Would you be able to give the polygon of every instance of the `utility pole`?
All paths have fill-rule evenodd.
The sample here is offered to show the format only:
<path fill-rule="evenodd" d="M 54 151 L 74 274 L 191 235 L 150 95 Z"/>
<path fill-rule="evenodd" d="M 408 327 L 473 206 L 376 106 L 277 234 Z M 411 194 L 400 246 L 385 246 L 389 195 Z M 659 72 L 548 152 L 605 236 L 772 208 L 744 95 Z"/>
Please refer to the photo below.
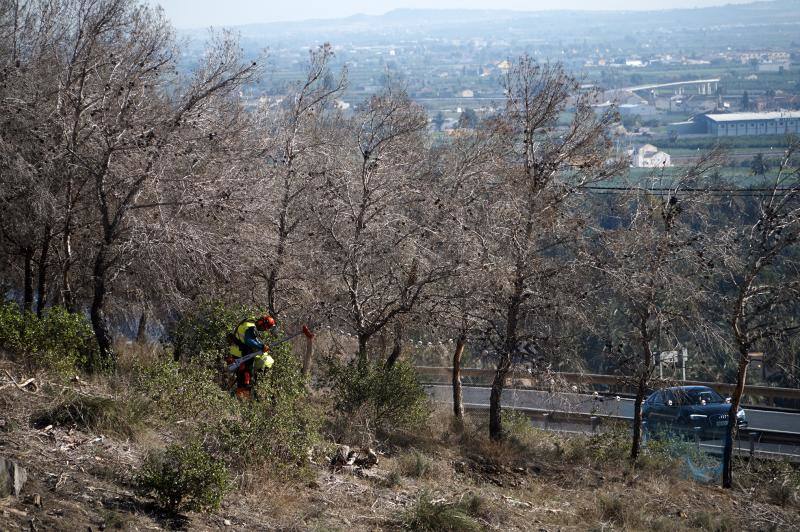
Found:
<path fill-rule="evenodd" d="M 688 353 L 687 354 L 687 349 L 684 347 L 679 358 L 680 358 L 681 369 L 682 375 L 682 381 L 686 381 L 686 361 Z"/>

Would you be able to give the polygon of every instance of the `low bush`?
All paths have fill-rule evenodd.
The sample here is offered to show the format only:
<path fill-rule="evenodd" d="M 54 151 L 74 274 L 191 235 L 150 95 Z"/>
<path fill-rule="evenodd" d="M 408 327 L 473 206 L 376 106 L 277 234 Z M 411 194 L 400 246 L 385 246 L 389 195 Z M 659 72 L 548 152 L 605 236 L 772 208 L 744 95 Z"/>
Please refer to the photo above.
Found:
<path fill-rule="evenodd" d="M 421 427 L 429 417 L 431 409 L 428 397 L 418 380 L 415 370 L 410 363 L 403 361 L 396 363 L 391 369 L 387 369 L 381 364 L 375 363 L 371 364 L 343 363 L 336 361 L 328 361 L 328 384 L 331 390 L 335 409 L 340 418 L 335 421 L 335 427 L 341 430 L 348 429 L 352 432 L 359 432 L 365 441 L 376 435 Z"/>
<path fill-rule="evenodd" d="M 731 532 L 742 529 L 730 517 L 706 511 L 696 511 L 690 520 L 690 525 L 703 531 L 714 532 Z"/>
<path fill-rule="evenodd" d="M 153 411 L 158 417 L 170 421 L 178 419 L 194 419 L 201 420 L 223 416 L 229 411 L 233 404 L 228 393 L 217 382 L 218 372 L 203 367 L 183 366 L 167 358 L 163 358 L 156 362 L 139 366 L 134 370 L 133 388 L 153 403 Z"/>
<path fill-rule="evenodd" d="M 76 427 L 81 430 L 113 434 L 134 439 L 143 426 L 148 410 L 146 402 L 138 398 L 128 398 L 124 400 L 111 398 L 81 395 L 71 395 L 35 415 L 33 421 L 38 426 L 52 425 L 66 427 Z"/>
<path fill-rule="evenodd" d="M 232 469 L 243 463 L 253 466 L 266 463 L 282 466 L 287 470 L 297 470 L 297 466 L 305 465 L 309 458 L 309 452 L 319 441 L 321 415 L 309 401 L 299 363 L 288 344 L 283 344 L 270 351 L 275 361 L 273 367 L 259 375 L 254 392 L 257 400 L 241 402 L 233 399 L 228 399 L 228 413 L 204 425 L 209 442 L 220 456 L 224 457 Z"/>
<path fill-rule="evenodd" d="M 402 475 L 397 471 L 390 471 L 382 483 L 382 486 L 391 489 L 397 487 L 401 484 L 402 480 Z"/>
<path fill-rule="evenodd" d="M 771 460 L 756 460 L 750 461 L 739 460 L 734 465 L 736 472 L 735 481 L 744 488 L 754 490 L 756 497 L 766 502 L 782 507 L 800 507 L 800 466 L 787 461 Z"/>
<path fill-rule="evenodd" d="M 527 440 L 534 431 L 531 419 L 524 413 L 506 407 L 502 413 L 503 425 L 505 436 L 515 438 L 521 441 Z"/>
<path fill-rule="evenodd" d="M 234 376 L 227 373 L 224 369 L 223 359 L 228 349 L 226 337 L 241 319 L 253 313 L 243 308 L 227 307 L 217 302 L 207 302 L 202 304 L 178 322 L 173 333 L 176 349 L 184 353 L 181 361 L 175 361 L 175 357 L 163 357 L 155 362 L 135 367 L 133 385 L 143 393 L 155 401 L 159 410 L 168 419 L 188 417 L 202 420 L 223 418 L 234 413 L 237 404 L 229 398 L 234 385 Z M 292 404 L 305 394 L 305 384 L 296 359 L 289 344 L 282 344 L 269 351 L 275 362 L 273 368 L 258 374 L 254 393 L 257 397 L 284 405 Z"/>
<path fill-rule="evenodd" d="M 403 476 L 413 478 L 424 478 L 429 476 L 434 465 L 432 460 L 423 454 L 413 449 L 411 452 L 399 456 L 397 460 L 397 472 Z"/>
<path fill-rule="evenodd" d="M 299 473 L 301 468 L 308 463 L 310 452 L 319 441 L 320 416 L 310 405 L 300 401 L 291 402 L 278 400 L 273 404 L 267 400 L 240 403 L 233 414 L 222 419 L 204 424 L 202 430 L 206 436 L 208 444 L 216 454 L 222 457 L 232 470 L 240 470 L 243 466 L 249 469 L 268 463 L 285 473 Z"/>
<path fill-rule="evenodd" d="M 173 343 L 175 360 L 188 359 L 214 367 L 228 349 L 226 337 L 240 321 L 254 314 L 254 310 L 243 307 L 228 306 L 219 301 L 210 300 L 202 302 L 195 308 L 185 314 L 170 330 Z"/>
<path fill-rule="evenodd" d="M 413 506 L 404 513 L 400 526 L 408 530 L 421 531 L 478 531 L 482 528 L 470 512 L 475 509 L 471 499 L 454 503 L 448 503 L 444 501 L 432 500 L 428 493 L 423 492 Z"/>
<path fill-rule="evenodd" d="M 165 357 L 155 363 L 144 366 L 135 371 L 134 387 L 154 402 L 154 409 L 164 420 L 189 419 L 197 421 L 206 441 L 206 448 L 210 450 L 233 470 L 239 470 L 245 463 L 249 470 L 266 462 L 290 472 L 305 464 L 309 458 L 309 452 L 319 440 L 320 414 L 309 402 L 299 362 L 288 343 L 274 347 L 269 353 L 275 361 L 273 367 L 257 373 L 253 393 L 254 401 L 240 401 L 232 396 L 234 376 L 224 372 L 218 352 L 215 365 L 202 351 L 180 363 Z M 199 314 L 208 318 L 204 331 L 197 338 L 200 346 L 211 349 L 220 347 L 212 338 L 222 337 L 236 324 L 226 321 L 232 316 L 242 314 L 228 312 L 222 307 L 216 306 Z"/>
<path fill-rule="evenodd" d="M 0 347 L 23 359 L 31 367 L 45 370 L 51 373 L 63 376 L 70 376 L 96 359 L 97 345 L 90 322 L 83 314 L 69 312 L 61 306 L 46 308 L 41 318 L 31 313 L 23 313 L 14 302 L 0 304 Z"/>
<path fill-rule="evenodd" d="M 466 457 L 478 457 L 480 462 L 497 466 L 524 466 L 531 454 L 529 449 L 514 438 L 506 438 L 500 441 L 492 440 L 488 435 L 488 430 L 471 430 L 462 434 L 459 443 L 462 451 Z"/>
<path fill-rule="evenodd" d="M 76 368 L 82 368 L 96 360 L 97 345 L 93 330 L 89 321 L 83 314 L 68 312 L 64 307 L 52 307 L 45 310 L 42 317 L 38 322 L 37 338 L 33 346 L 43 358 L 40 363 L 48 367 L 57 368 L 61 373 L 73 374 Z"/>
<path fill-rule="evenodd" d="M 523 412 L 510 409 L 503 410 L 503 423 L 505 436 L 508 441 L 522 446 L 530 452 L 535 452 L 537 455 L 557 453 L 561 442 L 557 433 L 540 428 L 534 426 L 529 415 Z"/>
<path fill-rule="evenodd" d="M 625 525 L 626 521 L 626 505 L 622 498 L 616 495 L 602 494 L 598 495 L 597 506 L 601 521 L 612 522 L 618 525 Z"/>
<path fill-rule="evenodd" d="M 572 460 L 588 460 L 598 463 L 605 463 L 623 460 L 629 456 L 631 443 L 629 429 L 623 424 L 612 424 L 608 430 L 586 438 L 579 437 L 570 439 L 567 446 L 564 450 L 566 456 Z"/>
<path fill-rule="evenodd" d="M 153 494 L 157 502 L 166 509 L 173 512 L 187 510 L 211 511 L 218 508 L 224 496 L 230 489 L 230 478 L 227 470 L 222 462 L 213 458 L 196 442 L 185 445 L 177 444 L 170 445 L 166 450 L 149 453 L 134 480 L 139 492 L 146 495 Z"/>
<path fill-rule="evenodd" d="M 797 479 L 785 478 L 783 479 L 775 479 L 768 484 L 766 492 L 766 499 L 773 504 L 782 507 L 796 507 L 800 505 L 800 484 Z"/>
<path fill-rule="evenodd" d="M 721 474 L 721 463 L 719 458 L 708 454 L 700 450 L 695 442 L 687 440 L 681 435 L 666 433 L 652 434 L 642 448 L 642 452 L 638 461 L 639 467 L 660 471 L 669 471 L 685 478 L 691 478 L 702 483 L 714 483 L 718 481 Z"/>
<path fill-rule="evenodd" d="M 12 353 L 20 353 L 24 351 L 24 347 L 26 343 L 25 334 L 25 315 L 20 310 L 17 304 L 10 302 L 6 302 L 0 305 L 0 347 Z M 29 316 L 35 317 L 34 314 Z"/>
<path fill-rule="evenodd" d="M 607 529 L 609 523 L 614 525 L 613 529 L 628 530 L 648 530 L 659 525 L 648 519 L 647 514 L 641 506 L 633 505 L 629 503 L 629 494 L 623 493 L 604 492 L 597 495 L 596 504 L 596 517 L 600 522 L 600 530 Z M 598 530 L 597 526 L 594 530 Z"/>

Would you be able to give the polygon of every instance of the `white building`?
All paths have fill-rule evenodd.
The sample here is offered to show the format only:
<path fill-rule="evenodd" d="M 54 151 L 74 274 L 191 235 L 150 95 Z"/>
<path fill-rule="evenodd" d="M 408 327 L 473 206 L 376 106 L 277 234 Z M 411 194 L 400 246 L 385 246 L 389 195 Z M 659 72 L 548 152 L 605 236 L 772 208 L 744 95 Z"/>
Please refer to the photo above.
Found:
<path fill-rule="evenodd" d="M 644 144 L 628 151 L 631 158 L 631 166 L 639 168 L 651 168 L 668 167 L 672 166 L 671 162 L 671 158 L 668 153 L 658 150 L 658 148 L 650 144 Z"/>
<path fill-rule="evenodd" d="M 709 113 L 702 116 L 706 126 L 707 132 L 714 136 L 744 136 L 800 134 L 800 111 L 775 111 L 772 112 Z"/>

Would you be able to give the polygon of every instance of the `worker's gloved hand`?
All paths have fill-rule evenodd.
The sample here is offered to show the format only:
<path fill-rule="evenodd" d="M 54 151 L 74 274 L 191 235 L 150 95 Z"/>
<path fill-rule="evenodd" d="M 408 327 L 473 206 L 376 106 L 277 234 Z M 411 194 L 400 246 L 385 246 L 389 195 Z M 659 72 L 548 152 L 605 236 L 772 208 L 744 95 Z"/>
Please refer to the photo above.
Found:
<path fill-rule="evenodd" d="M 274 359 L 270 355 L 266 354 L 263 354 L 256 357 L 254 361 L 254 369 L 259 370 L 268 369 L 272 367 L 274 363 Z"/>

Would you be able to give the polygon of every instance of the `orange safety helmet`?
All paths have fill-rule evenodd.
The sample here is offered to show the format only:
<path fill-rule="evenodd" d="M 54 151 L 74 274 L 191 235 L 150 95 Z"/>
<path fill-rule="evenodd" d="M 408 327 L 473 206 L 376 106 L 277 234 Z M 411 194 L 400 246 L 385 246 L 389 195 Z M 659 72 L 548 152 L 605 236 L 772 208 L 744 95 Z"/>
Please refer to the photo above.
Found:
<path fill-rule="evenodd" d="M 263 331 L 275 327 L 276 324 L 275 319 L 268 315 L 264 315 L 256 320 L 256 325 L 257 329 Z"/>

